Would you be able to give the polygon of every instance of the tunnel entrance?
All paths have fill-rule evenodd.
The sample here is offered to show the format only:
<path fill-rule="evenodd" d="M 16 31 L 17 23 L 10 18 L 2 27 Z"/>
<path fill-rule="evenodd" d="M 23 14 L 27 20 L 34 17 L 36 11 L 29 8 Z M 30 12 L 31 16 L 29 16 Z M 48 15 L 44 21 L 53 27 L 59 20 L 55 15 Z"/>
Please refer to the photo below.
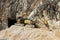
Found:
<path fill-rule="evenodd" d="M 10 27 L 10 26 L 15 24 L 16 23 L 16 19 L 14 19 L 8 18 L 8 27 Z"/>

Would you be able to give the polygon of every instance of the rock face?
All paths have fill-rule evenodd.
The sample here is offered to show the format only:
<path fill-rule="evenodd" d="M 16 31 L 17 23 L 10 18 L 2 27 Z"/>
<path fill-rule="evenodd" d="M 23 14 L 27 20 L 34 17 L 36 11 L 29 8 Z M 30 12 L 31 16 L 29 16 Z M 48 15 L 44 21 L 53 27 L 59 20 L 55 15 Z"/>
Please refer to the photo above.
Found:
<path fill-rule="evenodd" d="M 41 29 L 33 28 L 29 28 L 22 26 L 23 27 L 12 25 L 14 26 L 12 26 L 9 28 L 5 30 L 0 31 L 0 39 L 11 40 L 60 40 L 60 29 L 55 30 L 51 31 L 47 31 L 46 29 Z"/>
<path fill-rule="evenodd" d="M 60 4 L 60 2 L 56 4 L 57 5 L 57 8 L 55 6 L 56 10 L 55 11 L 58 11 L 55 14 L 54 11 L 51 10 L 55 8 L 50 9 L 50 13 L 49 12 L 47 12 L 49 10 L 49 8 L 48 9 L 45 7 L 46 5 L 41 6 L 42 4 L 45 4 L 45 3 L 50 3 L 50 0 L 46 0 L 45 2 L 44 0 L 0 0 L 0 19 L 2 22 L 0 22 L 2 25 L 3 28 L 5 29 L 6 28 L 8 27 L 8 22 L 7 21 L 8 21 L 8 17 L 12 19 L 16 19 L 17 17 L 19 17 L 19 16 L 24 16 L 27 17 L 32 12 L 32 13 L 36 11 L 34 11 L 35 7 L 37 10 L 36 10 L 37 12 L 36 13 L 39 14 L 39 16 L 41 18 L 40 21 L 42 18 L 48 21 L 48 19 L 51 20 L 51 18 L 54 18 L 52 20 L 60 20 L 60 5 L 59 4 Z M 44 9 L 43 8 L 46 8 L 46 10 L 43 11 L 43 12 L 39 12 Z M 54 0 L 54 2 L 51 3 L 55 3 L 55 2 L 58 2 L 58 0 Z M 38 8 L 36 8 L 38 6 Z M 37 4 L 39 4 L 37 5 Z M 53 4 L 54 5 L 54 4 Z M 39 6 L 38 5 L 39 5 Z M 41 6 L 41 7 L 40 6 Z M 36 18 L 36 17 L 35 18 Z"/>

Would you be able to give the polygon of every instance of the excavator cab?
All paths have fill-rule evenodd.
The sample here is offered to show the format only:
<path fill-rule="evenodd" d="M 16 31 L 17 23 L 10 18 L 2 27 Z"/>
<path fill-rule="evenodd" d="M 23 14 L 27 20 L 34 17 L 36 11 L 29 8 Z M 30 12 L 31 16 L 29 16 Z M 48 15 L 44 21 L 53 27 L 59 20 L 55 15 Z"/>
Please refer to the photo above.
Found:
<path fill-rule="evenodd" d="M 18 17 L 17 22 L 18 23 L 25 24 L 23 25 L 30 24 L 31 24 L 32 21 L 26 18 L 20 17 Z"/>

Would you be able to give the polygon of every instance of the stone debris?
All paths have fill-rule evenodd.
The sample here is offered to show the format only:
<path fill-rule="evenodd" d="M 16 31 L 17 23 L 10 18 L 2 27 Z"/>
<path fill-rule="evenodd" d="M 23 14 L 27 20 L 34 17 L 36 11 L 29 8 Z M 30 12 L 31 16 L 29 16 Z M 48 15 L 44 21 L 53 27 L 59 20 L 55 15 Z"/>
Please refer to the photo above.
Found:
<path fill-rule="evenodd" d="M 60 21 L 50 20 L 48 21 L 49 27 L 51 30 L 57 29 L 60 29 Z"/>
<path fill-rule="evenodd" d="M 37 28 L 30 28 L 22 27 L 14 25 L 9 28 L 5 30 L 0 31 L 0 39 L 13 40 L 60 40 L 60 29 L 55 30 L 51 31 L 41 29 Z"/>

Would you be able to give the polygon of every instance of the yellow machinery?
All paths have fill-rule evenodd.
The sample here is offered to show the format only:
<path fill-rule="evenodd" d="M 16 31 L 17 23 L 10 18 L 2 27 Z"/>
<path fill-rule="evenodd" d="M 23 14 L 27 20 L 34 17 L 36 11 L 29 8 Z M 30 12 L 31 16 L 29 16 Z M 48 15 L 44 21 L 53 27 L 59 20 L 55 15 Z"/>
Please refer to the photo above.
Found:
<path fill-rule="evenodd" d="M 20 17 L 18 17 L 17 22 L 18 23 L 24 24 L 24 25 L 28 24 L 32 24 L 32 21 L 26 18 Z"/>

